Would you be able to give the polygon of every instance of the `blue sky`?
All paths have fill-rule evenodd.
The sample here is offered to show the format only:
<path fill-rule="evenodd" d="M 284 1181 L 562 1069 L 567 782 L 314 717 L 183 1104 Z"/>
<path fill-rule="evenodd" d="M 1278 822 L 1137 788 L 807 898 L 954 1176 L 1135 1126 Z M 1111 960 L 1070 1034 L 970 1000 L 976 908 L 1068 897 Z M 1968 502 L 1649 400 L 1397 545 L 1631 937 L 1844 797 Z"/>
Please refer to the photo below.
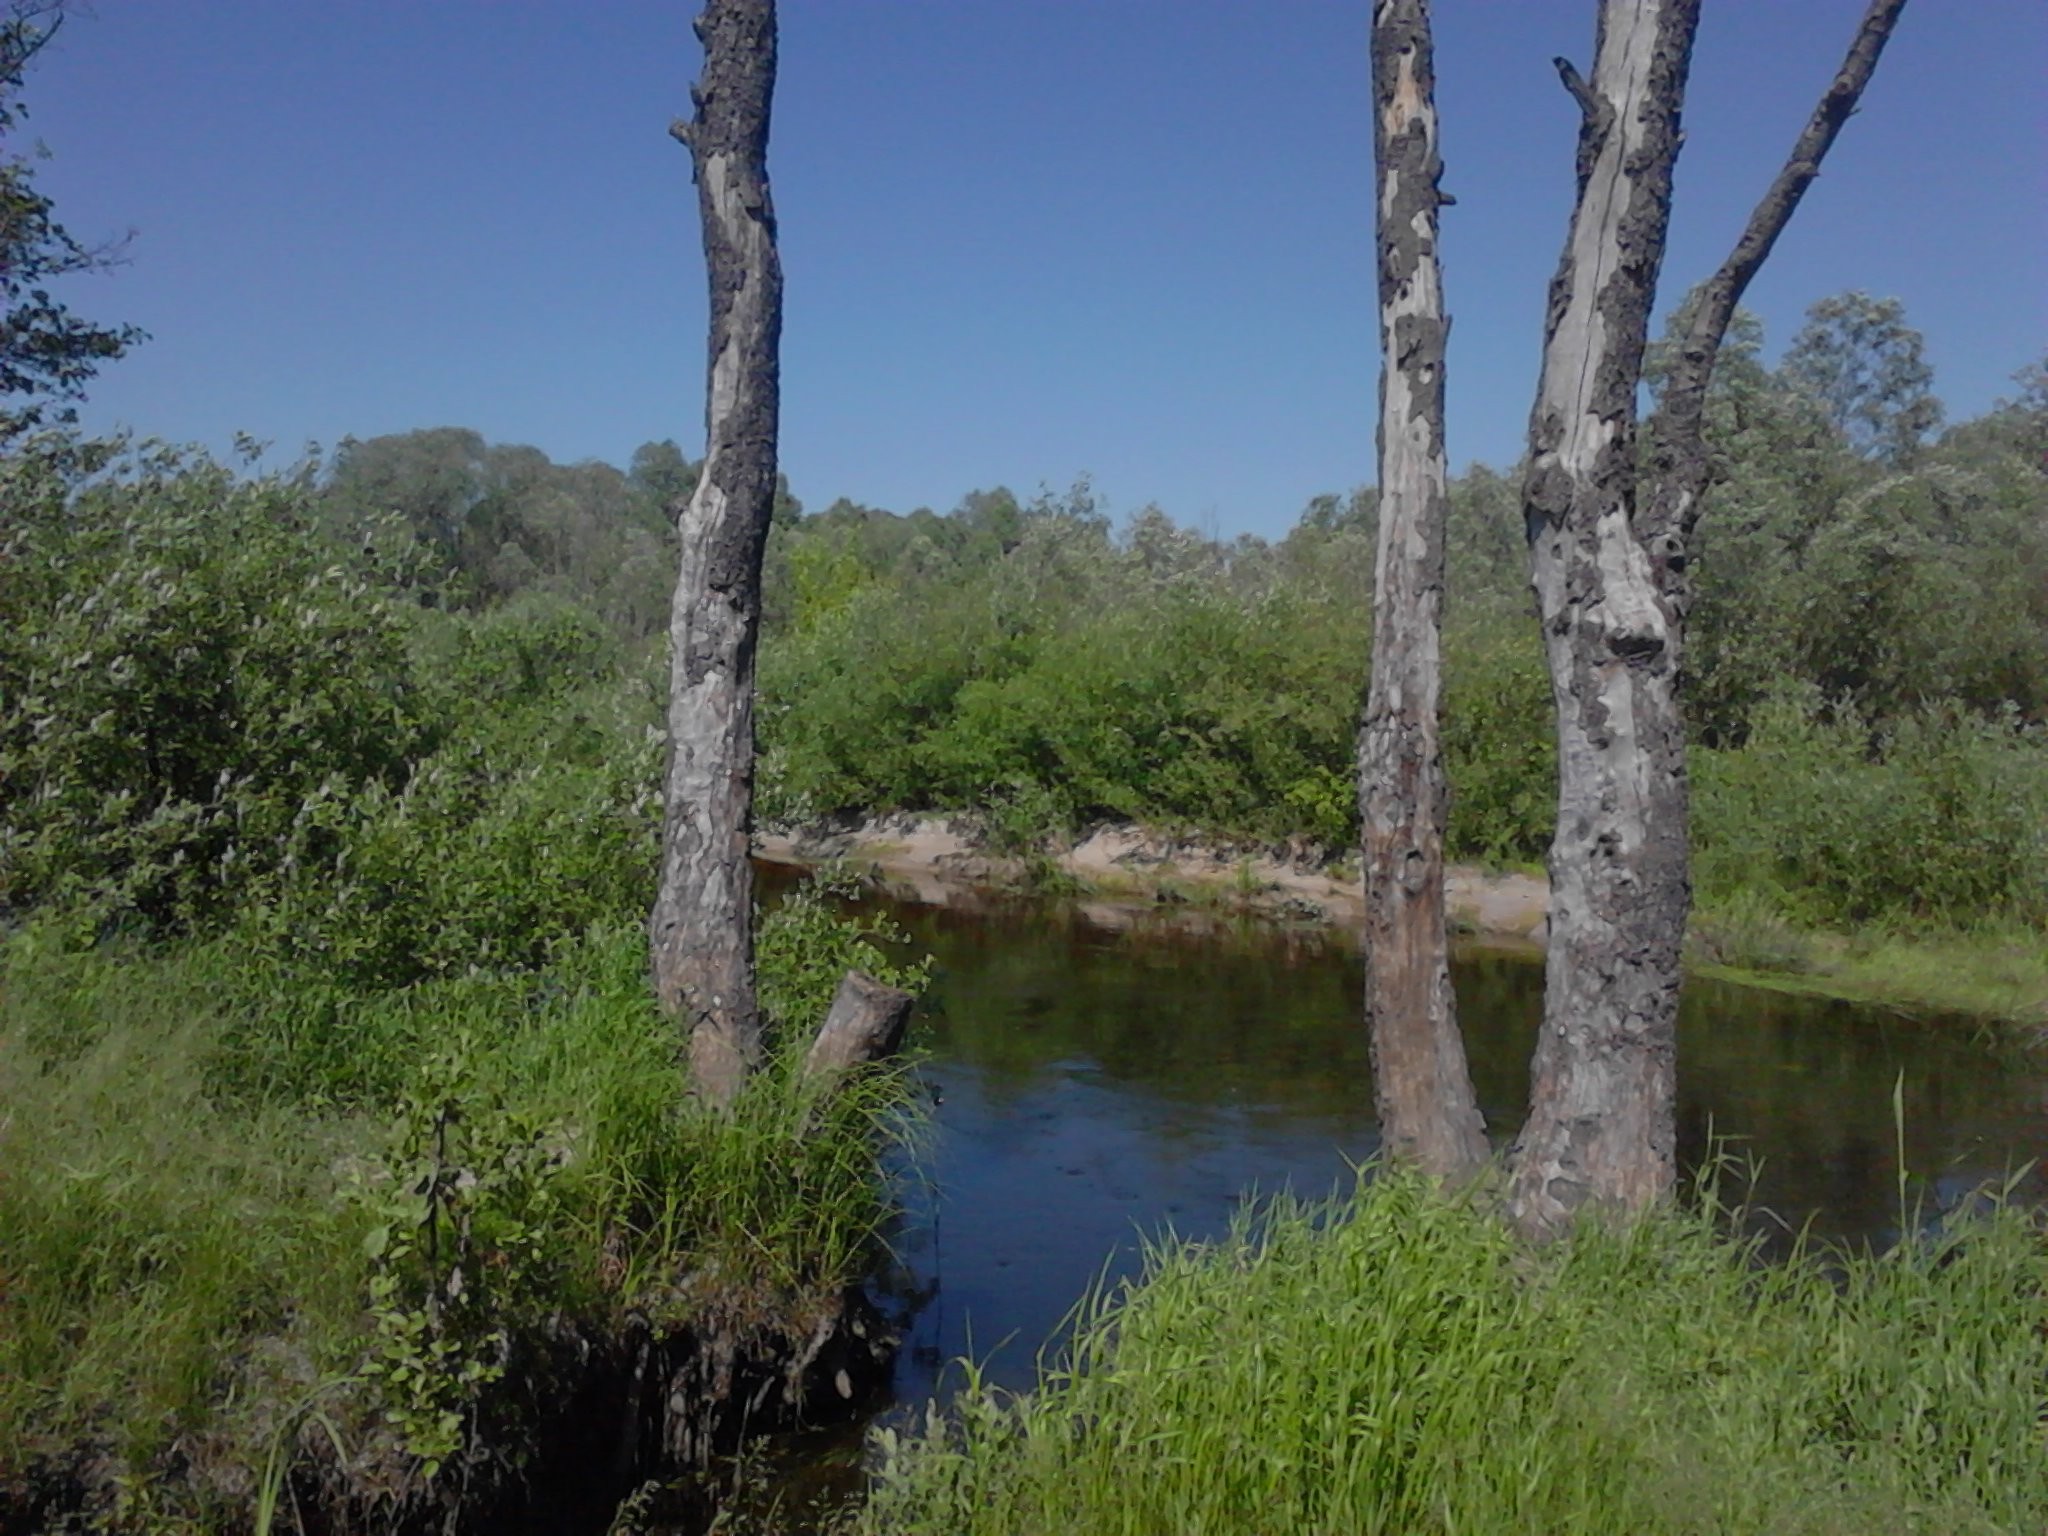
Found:
<path fill-rule="evenodd" d="M 1283 532 L 1311 495 L 1372 480 L 1375 386 L 1366 0 L 785 0 L 772 165 L 787 275 L 782 461 L 800 498 L 947 509 L 974 486 L 1061 487 L 1085 471 L 1119 515 L 1150 501 L 1212 532 Z M 243 430 L 293 453 L 304 443 L 454 423 L 570 459 L 624 461 L 639 442 L 668 436 L 701 453 L 704 284 L 686 152 L 665 135 L 699 66 L 686 0 L 94 0 L 30 75 L 31 129 L 54 154 L 38 174 L 81 238 L 137 230 L 127 265 L 71 291 L 82 313 L 143 324 L 155 339 L 101 376 L 87 424 L 222 446 Z M 2048 342 L 2047 8 L 2037 0 L 1917 0 L 1872 88 L 1749 299 L 1781 346 L 1813 299 L 1851 287 L 1900 296 L 1923 331 L 1953 416 L 1981 411 Z M 1439 0 L 1437 65 L 1446 162 L 1452 459 L 1512 460 L 1533 390 L 1543 296 L 1569 212 L 1574 114 L 1548 60 L 1590 61 L 1592 0 Z M 1667 303 L 1716 265 L 1840 59 L 1862 0 L 1706 0 L 1665 277 Z"/>

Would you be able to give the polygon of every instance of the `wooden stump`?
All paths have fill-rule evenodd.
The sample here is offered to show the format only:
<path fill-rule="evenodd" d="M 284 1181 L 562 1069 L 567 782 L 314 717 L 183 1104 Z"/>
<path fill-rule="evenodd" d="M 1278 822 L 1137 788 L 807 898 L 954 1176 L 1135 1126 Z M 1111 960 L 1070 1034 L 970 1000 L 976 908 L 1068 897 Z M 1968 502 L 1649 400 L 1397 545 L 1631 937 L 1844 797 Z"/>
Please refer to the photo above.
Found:
<path fill-rule="evenodd" d="M 915 1000 L 913 995 L 855 971 L 849 971 L 841 982 L 805 1061 L 805 1077 L 837 1079 L 856 1067 L 891 1057 L 899 1050 Z"/>

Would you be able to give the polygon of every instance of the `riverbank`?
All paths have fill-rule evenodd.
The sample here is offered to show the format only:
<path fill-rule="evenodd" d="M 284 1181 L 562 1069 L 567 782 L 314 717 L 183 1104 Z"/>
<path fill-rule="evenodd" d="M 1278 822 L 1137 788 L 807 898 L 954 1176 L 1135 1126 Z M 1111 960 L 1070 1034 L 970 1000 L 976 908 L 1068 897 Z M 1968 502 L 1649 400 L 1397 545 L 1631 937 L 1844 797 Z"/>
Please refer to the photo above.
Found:
<path fill-rule="evenodd" d="M 1315 845 L 1216 842 L 1112 824 L 1023 853 L 995 847 L 972 817 L 901 813 L 765 829 L 756 835 L 755 855 L 769 863 L 806 867 L 848 862 L 896 897 L 934 905 L 954 905 L 981 891 L 1026 891 L 1072 901 L 1101 926 L 1117 928 L 1174 917 L 1195 926 L 1224 913 L 1280 923 L 1320 924 L 1363 937 L 1364 904 L 1356 858 L 1334 859 Z M 2025 931 L 1837 934 L 1796 928 L 1749 902 L 1696 910 L 1687 945 L 1694 971 L 1729 981 L 1887 1005 L 1921 1014 L 1956 1014 L 2048 1033 L 2048 940 Z M 1547 932 L 1548 884 L 1540 873 L 1455 864 L 1446 871 L 1446 911 L 1453 931 L 1496 947 L 1538 955 Z"/>
<path fill-rule="evenodd" d="M 724 1115 L 684 1099 L 673 1028 L 652 1005 L 640 932 L 600 930 L 560 944 L 544 969 L 468 974 L 370 994 L 327 991 L 217 942 L 73 949 L 29 929 L 0 950 L 0 1532 L 601 1530 L 638 1479 L 685 1474 L 748 1433 L 850 1412 L 886 1375 L 894 1340 L 859 1291 L 896 1201 L 878 1157 L 916 1121 L 908 1074 L 881 1071 L 829 1086 L 804 1069 L 802 1047 L 846 961 L 900 975 L 815 899 L 792 899 L 762 939 L 769 998 L 799 1026 Z M 544 1495 L 557 1519 L 526 1520 Z"/>
<path fill-rule="evenodd" d="M 845 861 L 878 878 L 891 895 L 942 906 L 976 890 L 1030 891 L 1074 900 L 1109 927 L 1123 926 L 1140 914 L 1177 909 L 1254 915 L 1276 921 L 1326 924 L 1362 932 L 1365 911 L 1356 864 L 1332 860 L 1313 847 L 1218 843 L 1157 833 L 1135 826 L 1103 826 L 1078 839 L 1020 855 L 991 847 L 970 817 L 902 814 L 857 821 L 765 830 L 756 836 L 755 856 L 771 863 L 811 867 Z M 1543 878 L 1522 872 L 1492 872 L 1468 866 L 1447 871 L 1447 908 L 1453 929 L 1505 944 L 1540 945 L 1547 925 L 1547 886 Z"/>
<path fill-rule="evenodd" d="M 1072 1343 L 1026 1393 L 1001 1393 L 971 1376 L 951 1411 L 876 1437 L 880 1475 L 855 1528 L 879 1536 L 1021 1536 L 1032 1532 L 1127 1533 L 1558 1531 L 1614 1536 L 1651 1532 L 1823 1536 L 1880 1530 L 1954 1536 L 2040 1530 L 2048 1519 L 2048 1465 L 2040 1454 L 2040 1330 L 2048 1328 L 2047 1249 L 2039 1219 L 2010 1206 L 1914 1239 L 1888 1253 L 1803 1251 L 1766 1266 L 1714 1208 L 1673 1208 L 1626 1227 L 1590 1223 L 1542 1250 L 1517 1242 L 1487 1198 L 1445 1196 L 1416 1177 L 1380 1172 L 1326 1204 L 1279 1199 L 1219 1241 L 1160 1243 L 1137 1282 L 1100 1288 L 1081 1305 Z"/>

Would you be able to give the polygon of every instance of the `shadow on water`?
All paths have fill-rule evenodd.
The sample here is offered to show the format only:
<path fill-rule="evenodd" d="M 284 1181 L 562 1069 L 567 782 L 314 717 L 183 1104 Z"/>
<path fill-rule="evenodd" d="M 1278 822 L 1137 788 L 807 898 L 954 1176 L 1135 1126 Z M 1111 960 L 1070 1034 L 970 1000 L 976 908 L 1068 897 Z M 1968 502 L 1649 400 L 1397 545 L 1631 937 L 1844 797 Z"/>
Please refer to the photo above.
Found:
<path fill-rule="evenodd" d="M 1090 1286 L 1135 1272 L 1147 1237 L 1219 1235 L 1248 1193 L 1325 1194 L 1377 1150 L 1356 941 L 1328 930 L 1219 922 L 1197 935 L 1170 924 L 1099 920 L 1080 907 L 989 900 L 972 910 L 879 902 L 939 964 L 915 1037 L 935 1099 L 933 1137 L 894 1240 L 899 1266 L 889 1288 L 918 1299 L 895 1371 L 893 1413 L 952 1391 L 961 1356 L 975 1358 L 999 1385 L 1028 1386 L 1039 1354 Z M 1899 1220 L 1894 1086 L 1902 1084 L 1905 1161 L 1938 1206 L 2026 1161 L 2048 1142 L 2048 1085 L 1965 1024 L 1910 1021 L 1864 1006 L 1696 980 L 1687 984 L 1680 1035 L 1680 1153 L 1693 1170 L 1716 1144 L 1747 1170 L 1723 1190 L 1827 1239 L 1885 1243 Z M 1497 1144 L 1519 1127 L 1541 1001 L 1542 968 L 1534 956 L 1473 948 L 1459 954 L 1454 980 L 1476 1087 Z M 841 1500 L 858 1484 L 856 1430 L 800 1447 L 803 1478 L 774 1480 L 778 1498 Z"/>

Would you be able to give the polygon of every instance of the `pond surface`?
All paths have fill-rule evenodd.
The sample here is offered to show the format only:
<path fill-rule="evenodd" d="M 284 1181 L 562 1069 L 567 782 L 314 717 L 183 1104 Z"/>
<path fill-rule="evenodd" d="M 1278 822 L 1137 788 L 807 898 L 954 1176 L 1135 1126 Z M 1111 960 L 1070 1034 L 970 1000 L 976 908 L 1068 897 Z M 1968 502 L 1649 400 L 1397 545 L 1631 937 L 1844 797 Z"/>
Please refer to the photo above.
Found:
<path fill-rule="evenodd" d="M 1282 1189 L 1318 1196 L 1351 1182 L 1350 1167 L 1377 1151 L 1356 939 L 1334 932 L 1215 921 L 1207 932 L 1090 908 L 984 900 L 974 911 L 874 901 L 938 961 L 935 984 L 912 1036 L 937 1101 L 920 1183 L 909 1186 L 892 1291 L 920 1296 L 894 1377 L 898 1406 L 948 1394 L 967 1356 L 1003 1385 L 1028 1386 L 1038 1354 L 1090 1286 L 1134 1272 L 1147 1237 L 1218 1235 L 1247 1194 Z M 1837 1240 L 1888 1242 L 1899 1228 L 1897 1087 L 1906 1163 L 1931 1210 L 2048 1149 L 2048 1072 L 1966 1023 L 1910 1020 L 1879 1009 L 1693 979 L 1686 986 L 1680 1029 L 1679 1152 L 1690 1172 L 1715 1144 L 1753 1169 L 1722 1183 L 1786 1223 Z M 1497 1145 L 1518 1129 L 1541 1002 L 1540 958 L 1472 947 L 1454 965 L 1459 1009 L 1477 1091 Z M 858 1435 L 841 1434 L 802 1453 L 812 1473 L 851 1462 Z"/>

